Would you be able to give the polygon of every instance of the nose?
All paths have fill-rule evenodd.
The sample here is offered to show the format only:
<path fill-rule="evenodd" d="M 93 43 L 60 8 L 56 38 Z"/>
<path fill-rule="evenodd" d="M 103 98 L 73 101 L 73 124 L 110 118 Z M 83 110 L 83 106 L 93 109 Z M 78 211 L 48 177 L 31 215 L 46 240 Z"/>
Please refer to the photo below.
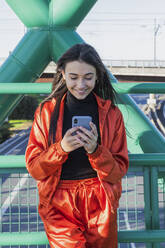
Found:
<path fill-rule="evenodd" d="M 82 78 L 80 78 L 77 83 L 77 87 L 80 89 L 83 89 L 85 86 L 85 80 Z"/>

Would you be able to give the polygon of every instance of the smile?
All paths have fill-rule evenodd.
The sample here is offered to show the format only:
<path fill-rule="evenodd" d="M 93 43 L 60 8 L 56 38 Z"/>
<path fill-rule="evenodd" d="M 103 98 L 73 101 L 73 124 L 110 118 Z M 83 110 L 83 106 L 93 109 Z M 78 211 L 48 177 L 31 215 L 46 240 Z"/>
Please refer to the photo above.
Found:
<path fill-rule="evenodd" d="M 76 92 L 80 95 L 82 95 L 86 94 L 86 91 L 78 91 Z"/>

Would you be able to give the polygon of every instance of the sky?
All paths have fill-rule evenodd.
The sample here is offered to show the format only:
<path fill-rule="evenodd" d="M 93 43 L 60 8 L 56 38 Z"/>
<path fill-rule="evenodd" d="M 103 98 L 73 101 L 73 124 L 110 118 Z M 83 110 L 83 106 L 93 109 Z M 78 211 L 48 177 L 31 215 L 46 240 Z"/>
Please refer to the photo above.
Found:
<path fill-rule="evenodd" d="M 103 59 L 114 60 L 152 60 L 155 58 L 158 60 L 165 60 L 165 0 L 98 0 L 92 9 L 77 29 L 77 31 L 84 40 L 95 47 Z M 4 0 L 0 0 L 0 57 L 7 57 L 10 51 L 14 49 L 27 30 Z"/>

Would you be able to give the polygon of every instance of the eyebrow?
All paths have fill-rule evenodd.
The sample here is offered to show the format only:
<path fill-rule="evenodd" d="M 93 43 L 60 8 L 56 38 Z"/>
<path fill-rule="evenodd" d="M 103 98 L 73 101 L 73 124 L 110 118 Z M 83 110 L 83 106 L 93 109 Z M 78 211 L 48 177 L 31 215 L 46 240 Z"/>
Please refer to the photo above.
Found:
<path fill-rule="evenodd" d="M 83 75 L 86 75 L 84 76 L 90 75 L 94 75 L 94 73 L 90 72 Z M 69 75 L 73 75 L 76 76 L 80 74 L 73 73 L 69 73 Z"/>

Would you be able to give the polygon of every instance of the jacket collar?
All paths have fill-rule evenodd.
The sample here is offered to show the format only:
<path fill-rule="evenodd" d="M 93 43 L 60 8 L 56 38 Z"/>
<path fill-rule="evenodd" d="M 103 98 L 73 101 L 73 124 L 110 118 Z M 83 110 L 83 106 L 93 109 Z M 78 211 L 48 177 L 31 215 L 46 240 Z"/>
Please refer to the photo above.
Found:
<path fill-rule="evenodd" d="M 93 91 L 94 96 L 95 95 L 97 102 L 97 103 L 100 109 L 101 107 L 102 110 L 107 112 L 109 109 L 111 105 L 111 100 L 107 99 L 109 100 L 105 100 L 101 98 L 95 93 Z"/>

